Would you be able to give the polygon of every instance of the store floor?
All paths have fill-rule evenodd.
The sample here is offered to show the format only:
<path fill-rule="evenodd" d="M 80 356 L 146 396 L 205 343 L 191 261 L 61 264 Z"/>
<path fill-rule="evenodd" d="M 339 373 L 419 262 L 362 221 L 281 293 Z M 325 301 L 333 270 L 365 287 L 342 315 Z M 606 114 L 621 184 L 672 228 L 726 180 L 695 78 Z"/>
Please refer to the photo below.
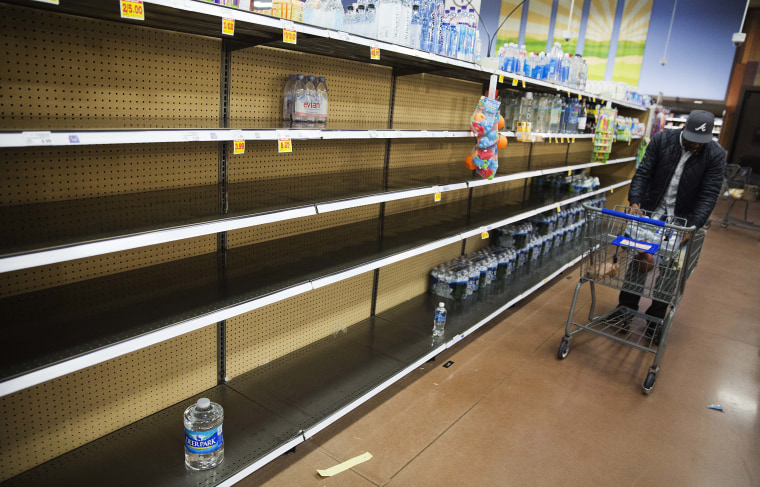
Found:
<path fill-rule="evenodd" d="M 675 317 L 655 388 L 649 397 L 642 394 L 641 385 L 654 356 L 604 338 L 581 334 L 574 338 L 567 359 L 560 361 L 555 358 L 578 274 L 577 268 L 556 279 L 533 297 L 494 320 L 492 324 L 402 380 L 309 441 L 240 482 L 240 486 L 353 486 L 360 487 L 620 485 L 661 486 L 760 486 L 760 286 L 760 233 L 716 224 L 709 230 L 702 256 Z M 368 451 L 374 458 L 334 477 L 321 478 L 315 470 L 327 468 Z M 600 310 L 616 303 L 616 294 L 605 288 L 598 293 Z M 581 299 L 586 314 L 590 297 L 587 285 Z M 760 204 L 755 204 L 751 216 L 760 222 Z M 724 205 L 720 203 L 713 216 L 722 218 Z M 724 413 L 707 408 L 710 404 L 722 405 Z M 450 368 L 441 367 L 448 359 L 454 362 Z"/>

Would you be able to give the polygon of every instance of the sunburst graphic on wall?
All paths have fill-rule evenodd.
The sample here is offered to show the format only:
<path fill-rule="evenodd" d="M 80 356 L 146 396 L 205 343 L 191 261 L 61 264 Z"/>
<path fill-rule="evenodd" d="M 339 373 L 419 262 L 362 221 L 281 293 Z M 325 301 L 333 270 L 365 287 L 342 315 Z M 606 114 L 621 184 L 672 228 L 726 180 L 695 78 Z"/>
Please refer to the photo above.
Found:
<path fill-rule="evenodd" d="M 613 75 L 613 81 L 622 81 L 632 86 L 637 86 L 641 68 L 646 40 L 648 33 L 653 0 L 628 0 L 625 5 L 618 42 Z"/>
<path fill-rule="evenodd" d="M 588 79 L 604 80 L 607 61 L 613 29 L 615 17 L 615 9 L 617 4 L 617 0 L 591 0 L 586 31 L 583 55 L 589 65 Z"/>

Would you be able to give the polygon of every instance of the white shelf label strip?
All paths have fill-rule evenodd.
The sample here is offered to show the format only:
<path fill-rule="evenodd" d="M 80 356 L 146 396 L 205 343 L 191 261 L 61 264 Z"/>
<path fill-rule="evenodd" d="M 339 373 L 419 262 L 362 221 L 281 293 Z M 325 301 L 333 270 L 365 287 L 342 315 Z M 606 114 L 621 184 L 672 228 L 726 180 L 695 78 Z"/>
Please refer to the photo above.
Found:
<path fill-rule="evenodd" d="M 265 214 L 164 230 L 94 242 L 78 245 L 7 257 L 0 259 L 0 272 L 6 272 L 67 261 L 174 241 L 275 222 L 315 215 L 316 211 L 314 205 L 300 208 Z"/>
<path fill-rule="evenodd" d="M 217 487 L 230 487 L 243 480 L 243 479 L 272 461 L 292 450 L 305 441 L 304 436 L 300 434 L 293 439 L 283 444 L 252 464 L 244 468 L 233 475 L 229 478 L 218 484 Z"/>
<path fill-rule="evenodd" d="M 460 236 L 455 236 L 444 239 L 384 258 L 329 276 L 314 280 L 312 283 L 315 289 L 338 282 L 374 269 L 392 264 L 456 242 L 461 240 Z"/>
<path fill-rule="evenodd" d="M 241 304 L 214 312 L 116 344 L 70 360 L 29 373 L 17 378 L 0 383 L 0 397 L 13 393 L 18 391 L 112 359 L 182 335 L 233 317 L 294 296 L 312 290 L 311 283 L 305 283 Z"/>

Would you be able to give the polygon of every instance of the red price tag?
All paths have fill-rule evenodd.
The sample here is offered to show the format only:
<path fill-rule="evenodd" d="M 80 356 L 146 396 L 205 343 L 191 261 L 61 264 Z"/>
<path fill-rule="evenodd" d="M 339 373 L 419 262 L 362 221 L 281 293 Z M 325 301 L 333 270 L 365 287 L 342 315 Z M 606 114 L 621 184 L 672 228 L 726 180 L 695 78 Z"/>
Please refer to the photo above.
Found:
<path fill-rule="evenodd" d="M 278 152 L 281 153 L 288 153 L 292 152 L 292 143 L 290 138 L 279 138 L 278 141 Z"/>
<path fill-rule="evenodd" d="M 296 38 L 297 40 L 296 31 L 293 29 L 283 29 L 283 42 L 285 43 L 296 44 Z"/>
<path fill-rule="evenodd" d="M 380 60 L 380 51 L 379 47 L 377 47 L 371 46 L 370 48 L 371 60 Z"/>
<path fill-rule="evenodd" d="M 234 154 L 243 154 L 245 151 L 245 140 L 235 140 L 234 143 Z"/>
<path fill-rule="evenodd" d="M 144 20 L 143 0 L 120 0 L 121 14 L 121 18 L 126 18 L 136 20 Z"/>
<path fill-rule="evenodd" d="M 223 18 L 222 21 L 222 31 L 223 35 L 234 35 L 235 20 L 233 19 Z"/>

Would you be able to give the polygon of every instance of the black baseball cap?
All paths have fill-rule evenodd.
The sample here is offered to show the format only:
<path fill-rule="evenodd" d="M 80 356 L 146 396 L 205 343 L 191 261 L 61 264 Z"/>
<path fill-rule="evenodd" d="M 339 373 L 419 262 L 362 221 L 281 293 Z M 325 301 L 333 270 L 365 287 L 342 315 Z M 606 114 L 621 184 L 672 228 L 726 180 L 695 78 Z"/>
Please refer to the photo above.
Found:
<path fill-rule="evenodd" d="M 688 117 L 683 132 L 683 138 L 690 142 L 701 144 L 712 142 L 712 134 L 715 116 L 711 113 L 703 110 L 693 110 Z"/>

